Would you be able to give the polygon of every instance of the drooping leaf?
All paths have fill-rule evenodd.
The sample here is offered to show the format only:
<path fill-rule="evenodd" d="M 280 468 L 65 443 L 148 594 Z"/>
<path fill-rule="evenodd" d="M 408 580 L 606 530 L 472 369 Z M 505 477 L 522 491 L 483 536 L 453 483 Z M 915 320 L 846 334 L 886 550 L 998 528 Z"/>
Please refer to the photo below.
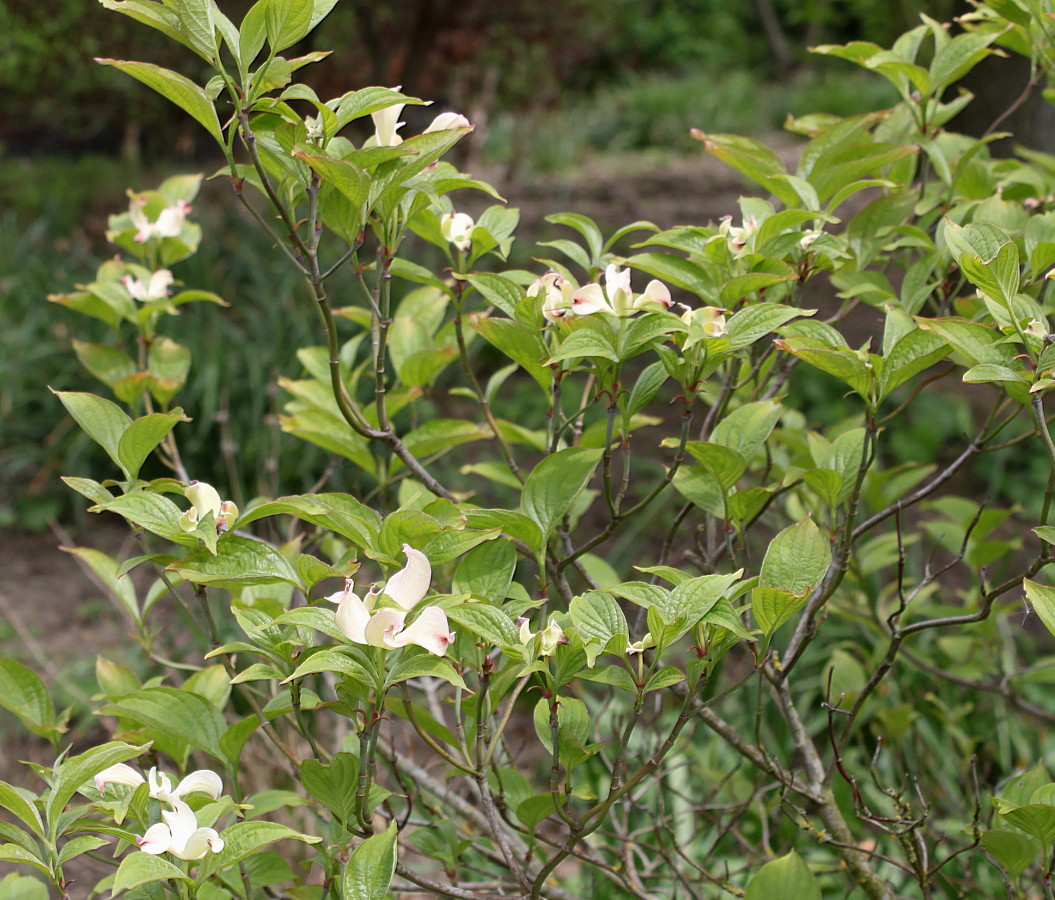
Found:
<path fill-rule="evenodd" d="M 602 455 L 602 451 L 598 449 L 569 448 L 546 457 L 528 476 L 522 493 L 521 508 L 539 526 L 544 543 L 588 483 Z"/>
<path fill-rule="evenodd" d="M 391 880 L 394 874 L 397 857 L 396 839 L 398 834 L 394 820 L 383 833 L 372 836 L 355 848 L 349 858 L 343 877 L 343 897 L 347 900 L 385 900 Z"/>
<path fill-rule="evenodd" d="M 193 879 L 177 866 L 164 857 L 139 851 L 134 851 L 123 858 L 117 872 L 112 889 L 113 896 L 151 882 L 177 880 L 193 883 Z"/>
<path fill-rule="evenodd" d="M 229 535 L 217 544 L 215 556 L 206 549 L 196 550 L 167 568 L 191 583 L 223 587 L 240 587 L 284 582 L 299 588 L 301 586 L 296 572 L 287 559 L 277 550 L 264 542 L 239 535 Z"/>
<path fill-rule="evenodd" d="M 235 823 L 220 833 L 225 847 L 218 853 L 208 853 L 200 865 L 198 873 L 198 882 L 201 883 L 211 875 L 255 854 L 271 844 L 281 840 L 295 840 L 310 844 L 320 843 L 321 838 L 301 833 L 279 823 L 253 820 Z"/>
<path fill-rule="evenodd" d="M 202 125 L 221 144 L 225 143 L 223 137 L 215 108 L 203 89 L 186 77 L 176 72 L 149 63 L 100 58 L 95 60 L 101 64 L 114 67 L 130 75 L 162 95 L 181 108 Z"/>
<path fill-rule="evenodd" d="M 227 761 L 220 742 L 228 727 L 222 714 L 213 704 L 198 694 L 170 687 L 153 687 L 142 689 L 105 706 L 99 711 L 103 714 L 121 716 L 151 728 L 177 744 L 191 747 L 205 751 L 220 761 Z"/>
<path fill-rule="evenodd" d="M 814 900 L 821 900 L 821 891 L 818 881 L 804 861 L 794 850 L 785 856 L 767 863 L 753 876 L 746 889 L 745 900 Z"/>

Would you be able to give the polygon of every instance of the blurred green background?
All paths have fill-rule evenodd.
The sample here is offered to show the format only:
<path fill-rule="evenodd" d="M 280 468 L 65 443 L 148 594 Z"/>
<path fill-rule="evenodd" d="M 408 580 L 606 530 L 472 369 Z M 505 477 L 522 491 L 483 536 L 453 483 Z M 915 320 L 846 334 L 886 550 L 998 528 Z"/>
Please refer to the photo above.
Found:
<path fill-rule="evenodd" d="M 892 104 L 886 82 L 839 62 L 809 55 L 808 46 L 865 38 L 887 46 L 923 12 L 943 20 L 961 11 L 952 0 L 908 0 L 879 4 L 864 0 L 482 0 L 343 0 L 312 36 L 287 55 L 332 48 L 334 57 L 301 71 L 324 98 L 370 84 L 394 85 L 437 102 L 424 121 L 443 108 L 465 112 L 478 128 L 457 163 L 494 183 L 514 205 L 547 177 L 560 181 L 544 212 L 555 212 L 578 178 L 648 174 L 703 155 L 688 129 L 772 136 L 788 114 L 824 111 L 844 116 Z M 90 280 L 98 264 L 115 250 L 104 241 L 106 215 L 124 209 L 126 188 L 145 189 L 178 172 L 215 171 L 220 163 L 192 120 L 137 82 L 92 61 L 98 56 L 151 61 L 202 79 L 201 60 L 155 32 L 90 0 L 6 0 L 0 11 L 0 312 L 0 527 L 42 530 L 53 517 L 75 524 L 83 505 L 57 478 L 68 473 L 107 477 L 107 463 L 99 450 L 68 419 L 46 388 L 105 391 L 80 369 L 70 339 L 105 340 L 89 321 L 44 299 Z M 179 400 L 198 423 L 183 435 L 189 471 L 204 480 L 230 485 L 235 498 L 308 488 L 326 467 L 325 454 L 281 433 L 276 419 L 284 400 L 274 381 L 301 372 L 294 350 L 318 340 L 296 275 L 233 205 L 223 179 L 207 184 L 194 209 L 206 236 L 199 254 L 177 267 L 177 279 L 228 298 L 230 310 L 203 304 L 186 307 L 171 336 L 191 347 L 196 368 Z M 966 400 L 933 403 L 920 439 L 933 446 L 971 426 Z M 528 265 L 541 235 L 537 216 L 522 228 L 516 264 Z M 837 415 L 841 394 L 813 387 L 818 416 Z M 221 0 L 221 8 L 237 22 L 250 0 Z M 625 223 L 624 209 L 611 208 L 606 227 Z M 716 216 L 701 196 L 696 223 Z M 644 196 L 630 218 L 652 218 Z M 353 489 L 338 471 L 330 487 Z M 1017 482 L 1028 496 L 1031 475 L 1026 471 Z M 590 214 L 606 219 L 604 199 Z M 898 449 L 908 459 L 923 446 Z"/>

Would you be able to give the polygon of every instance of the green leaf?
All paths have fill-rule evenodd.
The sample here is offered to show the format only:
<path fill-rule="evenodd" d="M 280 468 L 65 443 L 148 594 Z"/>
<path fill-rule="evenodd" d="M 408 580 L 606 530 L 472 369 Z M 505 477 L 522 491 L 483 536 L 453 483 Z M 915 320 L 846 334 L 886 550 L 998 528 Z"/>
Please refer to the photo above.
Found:
<path fill-rule="evenodd" d="M 0 781 L 0 807 L 14 815 L 31 829 L 37 836 L 44 837 L 44 827 L 38 809 L 34 802 L 36 798 L 30 791 Z"/>
<path fill-rule="evenodd" d="M 397 830 L 394 820 L 383 833 L 372 836 L 353 850 L 344 873 L 343 882 L 343 900 L 385 900 L 395 869 L 397 854 L 396 842 Z"/>
<path fill-rule="evenodd" d="M 752 592 L 752 612 L 759 627 L 768 638 L 780 627 L 799 609 L 803 607 L 809 595 L 824 577 L 831 560 L 830 546 L 811 519 L 807 518 L 779 533 L 770 544 L 760 570 L 759 584 Z"/>
<path fill-rule="evenodd" d="M 553 701 L 542 697 L 534 707 L 533 721 L 537 736 L 548 752 L 553 753 L 552 732 L 550 720 L 550 702 L 556 702 L 558 727 L 557 731 L 559 760 L 564 767 L 570 771 L 596 753 L 600 748 L 599 744 L 587 745 L 591 729 L 591 721 L 588 709 L 582 701 L 571 697 L 562 696 Z"/>
<path fill-rule="evenodd" d="M 948 355 L 952 350 L 939 335 L 916 328 L 899 338 L 884 359 L 884 365 L 878 380 L 878 394 L 880 401 L 898 386 Z"/>
<path fill-rule="evenodd" d="M 284 683 L 312 674 L 320 672 L 332 672 L 344 675 L 364 685 L 373 686 L 375 681 L 373 674 L 341 647 L 328 647 L 312 654 L 286 679 Z"/>
<path fill-rule="evenodd" d="M 134 851 L 122 860 L 115 877 L 112 892 L 114 896 L 125 891 L 150 882 L 171 880 L 175 879 L 193 883 L 193 879 L 181 869 L 165 858 L 140 851 Z"/>
<path fill-rule="evenodd" d="M 799 206 L 798 194 L 782 176 L 786 176 L 787 172 L 783 162 L 775 152 L 759 142 L 750 138 L 729 134 L 706 134 L 698 129 L 691 129 L 690 135 L 703 143 L 706 151 L 725 162 L 774 195 L 790 208 Z"/>
<path fill-rule="evenodd" d="M 642 409 L 655 397 L 659 390 L 669 377 L 661 361 L 657 361 L 646 367 L 637 379 L 627 402 L 627 412 L 632 415 L 637 413 Z"/>
<path fill-rule="evenodd" d="M 12 659 L 0 658 L 0 706 L 15 714 L 35 734 L 52 738 L 66 731 L 66 727 L 56 724 L 54 707 L 45 684 L 32 670 Z"/>
<path fill-rule="evenodd" d="M 515 317 L 517 305 L 524 299 L 524 290 L 521 286 L 509 279 L 499 275 L 487 273 L 466 275 L 469 284 L 476 288 L 487 302 L 494 305 L 508 315 L 511 319 Z"/>
<path fill-rule="evenodd" d="M 573 213 L 559 213 L 546 216 L 546 221 L 553 224 L 562 225 L 572 228 L 580 233 L 586 240 L 591 260 L 599 260 L 603 252 L 602 235 L 596 224 L 586 216 Z"/>
<path fill-rule="evenodd" d="M 602 455 L 602 449 L 569 448 L 551 455 L 542 460 L 528 476 L 522 494 L 521 505 L 523 512 L 540 527 L 543 546 L 560 521 L 588 484 Z"/>
<path fill-rule="evenodd" d="M 972 367 L 964 374 L 962 379 L 964 383 L 983 383 L 1006 382 L 1029 383 L 1028 379 L 1021 373 L 1005 366 L 988 363 L 984 363 Z"/>
<path fill-rule="evenodd" d="M 404 95 L 397 90 L 373 86 L 345 94 L 337 108 L 338 129 L 342 129 L 347 124 L 357 118 L 363 117 L 399 103 L 414 105 L 422 105 L 424 101 Z"/>
<path fill-rule="evenodd" d="M 106 344 L 84 342 L 74 338 L 73 347 L 79 360 L 91 374 L 112 388 L 119 380 L 136 373 L 138 369 L 134 361 L 119 349 Z M 118 397 L 126 402 L 126 398 Z"/>
<path fill-rule="evenodd" d="M 980 841 L 983 847 L 1014 879 L 1033 863 L 1042 848 L 1035 840 L 1020 833 L 1004 830 L 991 830 L 982 833 Z"/>
<path fill-rule="evenodd" d="M 807 597 L 796 595 L 789 591 L 767 586 L 758 586 L 752 590 L 751 606 L 752 614 L 758 626 L 768 638 L 774 633 L 805 605 Z"/>
<path fill-rule="evenodd" d="M 830 543 L 822 534 L 811 518 L 806 518 L 782 531 L 772 540 L 763 560 L 759 575 L 759 585 L 776 587 L 800 597 L 815 588 L 823 578 L 831 561 Z"/>
<path fill-rule="evenodd" d="M 0 846 L 0 860 L 27 864 L 33 866 L 49 878 L 53 879 L 53 873 L 50 867 L 39 855 L 18 844 L 12 843 L 5 843 Z"/>
<path fill-rule="evenodd" d="M 797 279 L 797 275 L 792 272 L 785 274 L 778 274 L 763 272 L 753 272 L 747 274 L 733 277 L 722 286 L 719 296 L 720 305 L 727 308 L 735 306 L 740 300 L 756 292 L 779 283 L 792 281 Z"/>
<path fill-rule="evenodd" d="M 49 900 L 48 891 L 44 884 L 35 878 L 12 873 L 0 881 L 0 895 L 7 900 Z"/>
<path fill-rule="evenodd" d="M 576 360 L 583 358 L 602 358 L 615 362 L 619 362 L 619 355 L 610 340 L 594 329 L 580 328 L 573 332 L 563 340 L 557 350 L 548 360 L 550 364 L 571 359 Z"/>
<path fill-rule="evenodd" d="M 915 155 L 918 151 L 916 147 L 911 145 L 896 145 L 884 143 L 855 145 L 829 159 L 822 159 L 811 173 L 810 182 L 815 186 L 820 201 L 826 201 L 862 176 L 878 173 L 885 167 L 904 158 Z"/>
<path fill-rule="evenodd" d="M 174 4 L 182 30 L 193 48 L 206 60 L 213 61 L 217 56 L 216 35 L 217 23 L 214 16 L 218 11 L 213 0 L 175 0 Z"/>
<path fill-rule="evenodd" d="M 132 523 L 168 540 L 190 547 L 195 546 L 199 539 L 183 531 L 179 524 L 182 512 L 176 504 L 163 495 L 147 491 L 136 491 L 96 505 L 89 510 L 93 512 L 111 512 L 121 515 Z"/>
<path fill-rule="evenodd" d="M 1055 807 L 1046 803 L 1034 803 L 1016 807 L 999 798 L 994 798 L 993 803 L 998 814 L 1013 826 L 1037 838 L 1047 849 L 1055 840 Z"/>
<path fill-rule="evenodd" d="M 356 211 L 358 220 L 363 217 L 365 204 L 369 198 L 371 182 L 369 174 L 356 164 L 346 160 L 322 156 L 314 156 L 299 152 L 294 156 L 310 166 L 326 183 L 330 184 L 349 200 Z"/>
<path fill-rule="evenodd" d="M 439 678 L 457 687 L 466 688 L 465 682 L 455 669 L 451 661 L 424 651 L 416 654 L 405 653 L 401 655 L 398 661 L 386 678 L 386 686 L 394 686 L 415 677 L 426 676 Z"/>
<path fill-rule="evenodd" d="M 1023 586 L 1026 596 L 1041 621 L 1050 632 L 1055 636 L 1055 589 L 1040 584 L 1029 579 L 1024 579 Z"/>
<path fill-rule="evenodd" d="M 966 319 L 953 317 L 932 319 L 917 317 L 915 320 L 921 329 L 932 332 L 946 340 L 963 358 L 969 366 L 985 363 L 1007 366 L 1011 364 L 1014 353 L 1007 344 L 1002 343 L 1002 337 L 994 329 Z"/>
<path fill-rule="evenodd" d="M 300 40 L 307 34 L 311 26 L 311 15 L 315 0 L 265 0 L 264 13 L 267 38 L 272 49 L 276 54 Z"/>
<path fill-rule="evenodd" d="M 100 64 L 114 67 L 130 75 L 162 95 L 181 108 L 207 129 L 219 144 L 223 145 L 224 141 L 215 109 L 202 88 L 181 74 L 149 63 L 96 58 Z"/>
<path fill-rule="evenodd" d="M 227 535 L 218 543 L 215 556 L 206 549 L 196 550 L 167 568 L 191 583 L 231 588 L 284 582 L 300 588 L 300 582 L 296 572 L 286 558 L 274 548 L 260 541 L 238 535 Z"/>
<path fill-rule="evenodd" d="M 684 673 L 671 666 L 664 666 L 655 672 L 647 681 L 642 690 L 644 694 L 652 691 L 665 689 L 679 683 L 685 679 Z"/>
<path fill-rule="evenodd" d="M 471 550 L 462 557 L 455 572 L 452 585 L 452 593 L 467 593 L 493 604 L 498 604 L 504 599 L 515 572 L 517 557 L 515 548 L 509 540 L 503 539 L 487 542 Z"/>
<path fill-rule="evenodd" d="M 805 472 L 802 477 L 805 484 L 830 506 L 834 508 L 840 503 L 843 486 L 843 479 L 839 472 L 829 468 L 817 468 Z"/>
<path fill-rule="evenodd" d="M 170 687 L 153 687 L 142 689 L 105 706 L 99 712 L 104 715 L 119 715 L 151 728 L 180 746 L 188 745 L 206 752 L 222 762 L 227 761 L 221 745 L 221 740 L 227 730 L 227 724 L 222 714 L 205 698 L 195 693 Z"/>
<path fill-rule="evenodd" d="M 711 441 L 736 451 L 745 463 L 749 463 L 762 448 L 781 416 L 782 408 L 779 402 L 772 400 L 764 400 L 745 404 L 725 416 L 714 428 L 711 434 Z"/>
<path fill-rule="evenodd" d="M 97 443 L 103 448 L 114 463 L 123 469 L 118 448 L 122 436 L 132 421 L 116 404 L 90 393 L 53 391 L 80 427 Z"/>
<path fill-rule="evenodd" d="M 499 536 L 500 530 L 496 528 L 488 531 L 477 531 L 466 529 L 456 529 L 444 531 L 434 535 L 427 539 L 421 548 L 434 566 L 444 564 L 460 557 L 475 547 L 492 541 Z"/>
<path fill-rule="evenodd" d="M 474 316 L 469 320 L 472 327 L 491 344 L 510 359 L 517 363 L 538 382 L 543 389 L 548 391 L 553 377 L 552 369 L 540 362 L 549 356 L 549 350 L 539 333 L 538 328 L 532 329 L 510 319 Z"/>
<path fill-rule="evenodd" d="M 725 499 L 727 495 L 711 471 L 702 466 L 692 466 L 682 465 L 675 474 L 672 484 L 677 492 L 702 509 L 721 519 L 726 517 Z"/>
<path fill-rule="evenodd" d="M 746 461 L 737 451 L 721 444 L 698 441 L 686 442 L 686 449 L 690 453 L 726 493 L 736 484 L 746 469 Z"/>
<path fill-rule="evenodd" d="M 152 0 L 99 0 L 104 8 L 124 14 L 135 20 L 158 30 L 171 39 L 191 49 L 195 49 L 183 31 L 176 11 L 163 3 L 152 2 Z"/>
<path fill-rule="evenodd" d="M 994 224 L 972 224 L 962 228 L 947 218 L 943 221 L 943 235 L 966 277 L 977 287 L 994 300 L 1009 308 L 1018 292 L 1020 277 L 1018 247 L 1008 235 Z"/>
<path fill-rule="evenodd" d="M 198 879 L 199 884 L 205 881 L 209 876 L 257 853 L 265 847 L 280 840 L 295 840 L 310 844 L 320 843 L 321 838 L 301 833 L 279 823 L 262 821 L 244 821 L 233 824 L 220 834 L 224 842 L 223 850 L 215 854 L 208 854 L 202 861 L 199 868 Z"/>
<path fill-rule="evenodd" d="M 79 856 L 97 849 L 110 843 L 110 839 L 89 835 L 81 835 L 67 840 L 62 847 L 57 861 L 60 866 Z"/>
<path fill-rule="evenodd" d="M 510 617 L 495 607 L 483 604 L 464 604 L 446 610 L 448 619 L 463 627 L 497 647 L 511 647 L 519 644 L 519 635 Z"/>
<path fill-rule="evenodd" d="M 155 413 L 134 420 L 125 430 L 121 436 L 117 446 L 118 461 L 129 480 L 133 480 L 138 477 L 140 469 L 147 458 L 177 423 L 192 421 L 183 414 L 182 409 L 176 409 L 166 413 Z"/>
<path fill-rule="evenodd" d="M 152 395 L 160 404 L 167 405 L 185 383 L 190 369 L 191 361 L 191 354 L 188 348 L 165 337 L 157 337 L 151 344 L 148 359 L 148 370 L 150 377 L 148 385 Z"/>
<path fill-rule="evenodd" d="M 91 479 L 66 476 L 61 479 L 67 486 L 88 499 L 94 504 L 104 504 L 114 499 L 113 494 L 98 482 Z"/>
<path fill-rule="evenodd" d="M 603 652 L 614 637 L 623 638 L 622 649 L 629 640 L 629 632 L 626 618 L 619 606 L 611 595 L 602 591 L 589 591 L 584 594 L 573 598 L 569 607 L 569 614 L 584 643 L 587 656 L 587 666 L 592 668 L 599 653 Z"/>
<path fill-rule="evenodd" d="M 821 900 L 821 890 L 816 878 L 803 860 L 794 850 L 785 856 L 767 863 L 752 878 L 746 889 L 745 900 Z"/>
<path fill-rule="evenodd" d="M 644 253 L 628 257 L 624 263 L 663 280 L 667 284 L 678 287 L 696 294 L 708 302 L 716 302 L 718 287 L 707 268 L 700 264 L 676 255 L 661 253 Z"/>
<path fill-rule="evenodd" d="M 772 303 L 762 303 L 749 306 L 737 312 L 728 320 L 727 329 L 730 351 L 749 346 L 768 333 L 796 318 L 815 315 L 818 310 L 799 309 Z"/>
<path fill-rule="evenodd" d="M 124 762 L 137 756 L 146 749 L 146 745 L 136 746 L 120 742 L 110 742 L 91 749 L 80 755 L 66 759 L 53 770 L 51 791 L 46 804 L 46 816 L 52 841 L 56 838 L 61 813 L 73 796 L 88 782 L 105 769 L 117 763 Z"/>
<path fill-rule="evenodd" d="M 314 759 L 307 759 L 301 765 L 300 771 L 301 781 L 308 793 L 321 803 L 343 822 L 347 822 L 355 811 L 359 772 L 358 759 L 350 753 L 342 752 L 336 754 L 328 766 Z"/>
<path fill-rule="evenodd" d="M 874 371 L 861 356 L 858 351 L 834 346 L 824 341 L 805 336 L 793 336 L 776 340 L 773 343 L 779 348 L 787 351 L 811 365 L 841 380 L 865 399 L 869 398 L 874 378 Z"/>
<path fill-rule="evenodd" d="M 1020 277 L 1018 251 L 1013 241 L 1008 240 L 993 259 L 984 261 L 979 257 L 968 254 L 963 255 L 959 260 L 960 266 L 967 278 L 985 294 L 1009 308 L 1018 291 Z"/>
<path fill-rule="evenodd" d="M 525 799 L 516 806 L 516 815 L 518 819 L 529 831 L 533 832 L 537 824 L 556 812 L 555 802 L 552 793 L 547 792 L 533 795 Z"/>
<path fill-rule="evenodd" d="M 987 0 L 987 5 L 1000 16 L 1017 25 L 1029 26 L 1032 20 L 1028 7 L 1023 6 L 1022 0 Z"/>
<path fill-rule="evenodd" d="M 349 494 L 339 493 L 322 493 L 318 494 L 286 496 L 251 508 L 237 520 L 237 528 L 270 515 L 287 514 L 335 532 L 368 552 L 375 551 L 380 528 L 380 516 L 373 510 Z"/>
<path fill-rule="evenodd" d="M 743 569 L 731 573 L 706 575 L 687 579 L 676 585 L 662 602 L 655 605 L 670 621 L 681 620 L 683 630 L 690 628 L 706 616 L 719 602 L 732 585 L 742 577 Z"/>
<path fill-rule="evenodd" d="M 958 35 L 938 49 L 929 67 L 929 74 L 935 96 L 939 97 L 945 88 L 962 79 L 975 65 L 992 52 L 988 48 L 998 37 L 998 33 L 978 31 Z"/>
<path fill-rule="evenodd" d="M 633 679 L 625 669 L 615 666 L 602 666 L 602 667 L 581 671 L 577 677 L 588 681 L 610 685 L 631 694 L 637 694 L 638 688 Z"/>
<path fill-rule="evenodd" d="M 243 749 L 250 737 L 254 734 L 261 724 L 260 716 L 252 714 L 230 726 L 221 737 L 220 748 L 233 771 L 237 774 Z"/>

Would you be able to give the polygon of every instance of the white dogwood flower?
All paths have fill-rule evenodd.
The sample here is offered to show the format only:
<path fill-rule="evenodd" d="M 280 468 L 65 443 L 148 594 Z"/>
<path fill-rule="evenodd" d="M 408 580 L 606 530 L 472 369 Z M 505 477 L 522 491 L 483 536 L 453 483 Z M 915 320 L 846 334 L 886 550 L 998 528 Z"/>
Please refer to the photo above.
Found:
<path fill-rule="evenodd" d="M 407 557 L 407 565 L 388 580 L 382 593 L 399 606 L 374 608 L 382 592 L 372 588 L 364 600 L 355 593 L 353 583 L 349 578 L 343 590 L 325 598 L 339 605 L 334 620 L 338 628 L 351 642 L 395 650 L 412 644 L 419 646 L 438 656 L 444 655 L 448 646 L 454 639 L 445 612 L 438 606 L 427 606 L 408 627 L 405 623 L 407 616 L 426 595 L 431 581 L 431 565 L 424 554 L 404 543 L 403 550 Z"/>
<path fill-rule="evenodd" d="M 537 633 L 530 630 L 530 623 L 528 619 L 523 617 L 517 620 L 519 627 L 519 637 L 521 644 L 526 646 L 538 636 L 540 639 L 538 652 L 539 656 L 546 657 L 554 654 L 558 645 L 567 641 L 563 630 L 552 617 L 548 626 Z"/>
<path fill-rule="evenodd" d="M 218 531 L 227 531 L 239 516 L 238 507 L 230 500 L 223 501 L 214 487 L 204 482 L 191 481 L 185 490 L 185 496 L 193 506 L 180 517 L 180 527 L 186 532 L 194 532 L 198 523 L 207 513 L 212 512 Z"/>
<path fill-rule="evenodd" d="M 653 279 L 642 294 L 635 296 L 632 290 L 630 269 L 620 269 L 616 264 L 608 264 L 604 274 L 604 286 L 596 282 L 590 283 L 575 291 L 571 298 L 572 310 L 578 315 L 589 315 L 599 312 L 624 317 L 657 305 L 667 309 L 673 304 L 669 290 L 661 281 Z"/>
<path fill-rule="evenodd" d="M 697 327 L 702 331 L 702 336 L 709 338 L 719 337 L 727 334 L 726 321 L 723 310 L 708 306 L 695 309 L 690 309 L 681 316 L 682 320 L 692 328 Z"/>
<path fill-rule="evenodd" d="M 555 271 L 550 271 L 543 275 L 529 286 L 526 291 L 526 297 L 534 297 L 543 294 L 544 298 L 541 310 L 545 319 L 549 321 L 558 321 L 563 318 L 574 313 L 572 299 L 575 289 L 573 285 Z"/>
<path fill-rule="evenodd" d="M 467 214 L 450 212 L 443 215 L 440 221 L 440 228 L 443 238 L 451 243 L 461 252 L 465 252 L 470 249 L 472 242 L 472 234 L 475 224 L 471 216 Z"/>
<path fill-rule="evenodd" d="M 156 221 L 152 222 L 147 218 L 143 208 L 147 201 L 145 197 L 136 195 L 132 197 L 129 209 L 129 215 L 132 223 L 138 231 L 133 240 L 142 243 L 154 238 L 176 237 L 182 232 L 187 215 L 193 207 L 185 201 L 180 200 L 160 212 Z"/>
<path fill-rule="evenodd" d="M 631 643 L 626 650 L 627 656 L 642 654 L 644 650 L 656 646 L 655 640 L 649 631 L 641 640 Z"/>
<path fill-rule="evenodd" d="M 223 791 L 222 781 L 216 773 L 210 770 L 197 770 L 190 773 L 173 788 L 171 779 L 155 767 L 151 768 L 145 778 L 139 771 L 124 763 L 118 763 L 95 775 L 95 787 L 101 794 L 108 783 L 124 785 L 135 788 L 144 783 L 148 783 L 150 797 L 163 802 L 172 803 L 191 793 L 199 792 L 207 794 L 213 799 L 219 798 Z"/>
<path fill-rule="evenodd" d="M 136 843 L 140 850 L 151 855 L 158 855 L 168 852 L 181 859 L 191 861 L 202 859 L 208 852 L 219 853 L 224 847 L 224 841 L 213 828 L 199 827 L 195 814 L 186 803 L 175 798 L 172 802 L 173 809 L 161 811 L 164 822 L 151 825 L 142 837 L 136 837 Z"/>
<path fill-rule="evenodd" d="M 463 115 L 452 112 L 446 112 L 437 115 L 429 126 L 424 130 L 423 134 L 464 127 L 472 127 L 470 121 Z"/>
<path fill-rule="evenodd" d="M 396 133 L 405 123 L 398 120 L 405 106 L 405 103 L 396 103 L 370 114 L 375 128 L 375 133 L 364 143 L 364 147 L 392 147 L 400 145 L 403 141 L 401 136 Z M 399 91 L 401 86 L 397 86 L 392 90 Z"/>
<path fill-rule="evenodd" d="M 162 299 L 170 295 L 169 287 L 173 284 L 174 279 L 170 270 L 162 269 L 152 273 L 145 281 L 135 278 L 129 275 L 124 276 L 121 281 L 132 298 L 141 302 L 150 302 Z"/>
<path fill-rule="evenodd" d="M 758 223 L 755 216 L 751 215 L 743 221 L 743 227 L 733 226 L 731 214 L 720 218 L 719 235 L 726 239 L 730 249 L 735 253 L 745 246 L 758 230 Z"/>
<path fill-rule="evenodd" d="M 634 310 L 646 309 L 653 304 L 657 304 L 665 309 L 669 309 L 674 304 L 668 287 L 661 281 L 654 279 L 647 284 L 645 291 L 634 300 Z"/>

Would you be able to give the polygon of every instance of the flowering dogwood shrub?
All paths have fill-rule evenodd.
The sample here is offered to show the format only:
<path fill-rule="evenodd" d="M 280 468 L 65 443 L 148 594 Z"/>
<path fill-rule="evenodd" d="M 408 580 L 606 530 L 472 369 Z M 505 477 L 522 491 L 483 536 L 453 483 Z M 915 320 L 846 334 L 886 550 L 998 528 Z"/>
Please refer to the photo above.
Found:
<path fill-rule="evenodd" d="M 1052 475 L 1032 506 L 999 507 L 1001 486 L 963 483 L 980 453 L 1023 446 L 1055 473 L 1047 394 L 1055 381 L 1048 275 L 1055 262 L 1055 159 L 1029 150 L 1005 160 L 947 127 L 971 95 L 949 93 L 973 66 L 996 51 L 1029 55 L 1037 85 L 1054 57 L 1047 0 L 990 0 L 951 29 L 929 19 L 887 49 L 865 42 L 817 48 L 889 79 L 903 96 L 897 107 L 847 119 L 807 117 L 789 123 L 805 139 L 796 169 L 751 138 L 695 132 L 703 146 L 758 188 L 721 222 L 662 229 L 640 220 L 607 236 L 588 218 L 568 212 L 548 217 L 563 232 L 528 271 L 507 265 L 519 216 L 498 201 L 473 219 L 450 196 L 498 193 L 442 159 L 473 127 L 461 114 L 441 113 L 421 135 L 400 136 L 402 108 L 423 101 L 379 86 L 324 100 L 293 76 L 326 53 L 286 58 L 336 0 L 260 0 L 236 26 L 212 0 L 102 0 L 187 46 L 214 72 L 204 84 L 146 62 L 103 59 L 181 107 L 216 139 L 235 198 L 305 281 L 304 315 L 318 317 L 322 345 L 299 350 L 304 377 L 285 381 L 284 431 L 325 449 L 362 476 L 362 495 L 325 491 L 254 499 L 241 509 L 183 467 L 179 436 L 195 426 L 174 401 L 192 371 L 172 315 L 182 303 L 223 299 L 180 284 L 177 266 L 206 238 L 192 218 L 200 177 L 172 177 L 111 219 L 109 238 L 134 259 L 105 262 L 92 283 L 50 299 L 113 326 L 114 344 L 77 343 L 80 361 L 114 396 L 58 391 L 58 399 L 112 462 L 111 479 L 66 478 L 94 513 L 122 516 L 137 536 L 134 557 L 77 551 L 111 593 L 151 666 L 149 677 L 101 659 L 97 705 L 115 739 L 43 769 L 40 794 L 0 782 L 2 859 L 24 864 L 70 898 L 69 870 L 86 853 L 113 865 L 91 896 L 376 900 L 391 892 L 460 898 L 707 897 L 723 894 L 752 898 L 1041 896 L 1055 837 L 1055 786 L 1043 764 L 1051 756 L 1048 635 L 1024 628 L 1025 601 L 1054 632 Z M 976 385 L 973 431 L 932 458 L 896 462 L 897 441 L 912 433 L 912 410 L 941 383 Z M 67 727 L 36 674 L 3 659 L 3 705 L 59 751 Z M 206 637 L 184 660 L 169 659 L 161 636 L 182 609 Z M 448 264 L 437 272 L 410 259 L 411 237 L 436 246 Z M 834 391 L 837 419 L 824 424 L 808 397 Z M 167 478 L 142 477 L 152 453 L 171 471 Z M 333 294 L 336 272 L 354 278 L 354 295 Z"/>

